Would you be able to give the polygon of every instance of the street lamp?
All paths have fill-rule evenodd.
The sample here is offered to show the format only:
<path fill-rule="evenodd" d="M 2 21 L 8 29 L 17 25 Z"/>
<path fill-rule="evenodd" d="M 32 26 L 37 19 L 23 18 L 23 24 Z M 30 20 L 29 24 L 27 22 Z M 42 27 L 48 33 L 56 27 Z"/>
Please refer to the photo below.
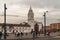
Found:
<path fill-rule="evenodd" d="M 49 11 L 44 12 L 44 16 L 43 14 L 44 18 L 44 36 L 46 36 L 46 13 Z"/>
<path fill-rule="evenodd" d="M 7 36 L 6 29 L 6 11 L 7 7 L 6 9 L 6 4 L 4 4 L 4 40 L 6 40 L 6 34 Z"/>

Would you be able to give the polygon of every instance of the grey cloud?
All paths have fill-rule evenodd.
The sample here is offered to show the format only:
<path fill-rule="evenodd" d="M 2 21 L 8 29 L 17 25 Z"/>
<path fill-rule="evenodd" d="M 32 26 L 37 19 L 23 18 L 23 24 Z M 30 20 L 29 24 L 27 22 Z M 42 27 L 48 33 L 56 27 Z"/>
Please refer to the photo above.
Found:
<path fill-rule="evenodd" d="M 9 10 L 7 10 L 8 12 L 7 12 L 9 14 L 10 13 L 10 14 L 16 14 L 17 15 L 17 13 L 19 13 L 19 15 L 26 15 L 24 13 L 27 13 L 28 11 L 26 9 L 24 9 L 24 7 L 22 7 L 23 4 L 24 6 L 30 6 L 31 5 L 33 8 L 34 9 L 34 6 L 35 8 L 41 8 L 44 9 L 45 7 L 48 8 L 48 10 L 50 10 L 50 8 L 55 9 L 48 12 L 47 16 L 49 17 L 47 18 L 47 22 L 49 22 L 47 24 L 52 22 L 56 22 L 58 17 L 59 18 L 60 17 L 60 14 L 59 13 L 60 13 L 60 0 L 2 0 L 0 1 L 0 4 L 3 4 L 5 1 Z M 37 20 L 37 21 L 42 21 L 43 22 L 43 17 L 42 18 L 38 17 L 38 18 L 35 18 L 35 20 Z M 16 19 L 18 22 L 17 23 L 20 22 L 20 20 L 22 20 L 22 18 L 21 19 L 19 18 L 19 19 Z M 41 16 L 39 14 L 36 14 L 36 13 L 38 13 L 39 10 L 38 11 L 36 10 L 37 12 L 35 13 L 36 15 Z M 10 23 L 10 19 L 12 19 L 12 18 L 8 19 Z M 1 7 L 0 8 L 2 8 L 2 5 L 0 5 Z M 27 8 L 27 7 L 25 7 L 25 8 Z M 24 10 L 26 10 L 25 12 Z M 10 10 L 10 9 L 12 9 Z M 13 13 L 13 12 L 15 12 Z M 20 13 L 22 13 L 20 14 Z M 54 21 L 54 20 L 56 20 Z M 17 7 L 16 6 L 17 6 Z M 11 8 L 10 8 L 11 7 Z M 15 7 L 15 8 L 14 7 Z M 21 7 L 21 8 L 20 7 Z M 23 8 L 23 9 L 22 9 Z M 16 11 L 17 10 L 17 11 Z M 23 12 L 24 11 L 24 12 Z M 35 12 L 35 11 L 34 12 Z M 2 13 L 2 12 L 1 12 Z M 36 17 L 36 16 L 35 16 Z M 14 21 L 14 20 L 13 21 Z M 23 20 L 24 21 L 24 20 Z M 13 23 L 14 23 L 14 22 Z"/>
<path fill-rule="evenodd" d="M 49 7 L 60 8 L 60 0 L 5 0 L 3 1 L 1 0 L 1 2 L 5 2 L 9 5 L 10 4 L 11 5 L 15 5 L 13 4 L 18 5 L 22 6 L 20 4 L 28 6 L 30 6 L 30 5 L 34 7 L 44 8 L 45 7 Z"/>
<path fill-rule="evenodd" d="M 31 5 L 35 7 L 40 7 L 38 8 L 42 7 L 41 8 L 45 7 L 49 7 L 60 8 L 60 0 L 22 0 L 22 4 L 29 5 Z"/>

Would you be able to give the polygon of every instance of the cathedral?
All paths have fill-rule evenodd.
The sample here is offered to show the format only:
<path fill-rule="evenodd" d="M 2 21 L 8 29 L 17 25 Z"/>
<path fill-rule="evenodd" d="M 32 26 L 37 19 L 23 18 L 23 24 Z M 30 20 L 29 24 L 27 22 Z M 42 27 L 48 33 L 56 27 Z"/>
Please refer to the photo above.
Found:
<path fill-rule="evenodd" d="M 30 7 L 29 11 L 27 17 L 28 15 L 28 23 L 31 27 L 31 29 L 35 30 L 34 25 L 37 23 L 38 26 L 41 27 L 41 21 L 40 23 L 34 20 L 34 14 L 32 8 Z M 39 29 L 40 31 L 40 28 Z"/>

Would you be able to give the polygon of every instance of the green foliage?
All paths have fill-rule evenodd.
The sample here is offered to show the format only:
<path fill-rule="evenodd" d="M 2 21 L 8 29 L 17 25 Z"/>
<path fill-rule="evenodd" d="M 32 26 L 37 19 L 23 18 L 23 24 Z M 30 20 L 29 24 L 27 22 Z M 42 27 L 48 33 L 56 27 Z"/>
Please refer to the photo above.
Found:
<path fill-rule="evenodd" d="M 56 30 L 58 31 L 59 32 L 60 32 L 60 28 Z"/>
<path fill-rule="evenodd" d="M 57 29 L 53 29 L 52 32 L 57 32 Z"/>
<path fill-rule="evenodd" d="M 58 29 L 53 29 L 52 32 L 60 32 L 60 28 Z"/>

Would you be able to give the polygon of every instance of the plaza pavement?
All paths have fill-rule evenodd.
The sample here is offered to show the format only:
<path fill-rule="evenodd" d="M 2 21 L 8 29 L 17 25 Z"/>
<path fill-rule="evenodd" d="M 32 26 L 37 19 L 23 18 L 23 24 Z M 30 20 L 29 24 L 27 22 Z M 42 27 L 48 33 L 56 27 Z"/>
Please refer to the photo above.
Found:
<path fill-rule="evenodd" d="M 21 40 L 33 40 L 32 35 L 31 34 L 25 35 L 24 33 L 24 36 L 20 37 L 22 36 L 17 37 L 17 36 L 14 35 L 16 34 L 9 34 L 9 36 L 7 36 L 7 39 L 12 40 L 12 39 L 15 40 L 19 39 L 19 40 L 23 39 Z M 37 36 L 39 37 L 34 39 L 37 40 L 52 40 L 52 39 L 56 40 L 60 40 L 60 36 L 56 36 L 56 34 L 51 34 L 51 36 L 45 36 L 42 34 L 39 36 Z M 3 37 L 2 38 L 3 40 Z"/>

